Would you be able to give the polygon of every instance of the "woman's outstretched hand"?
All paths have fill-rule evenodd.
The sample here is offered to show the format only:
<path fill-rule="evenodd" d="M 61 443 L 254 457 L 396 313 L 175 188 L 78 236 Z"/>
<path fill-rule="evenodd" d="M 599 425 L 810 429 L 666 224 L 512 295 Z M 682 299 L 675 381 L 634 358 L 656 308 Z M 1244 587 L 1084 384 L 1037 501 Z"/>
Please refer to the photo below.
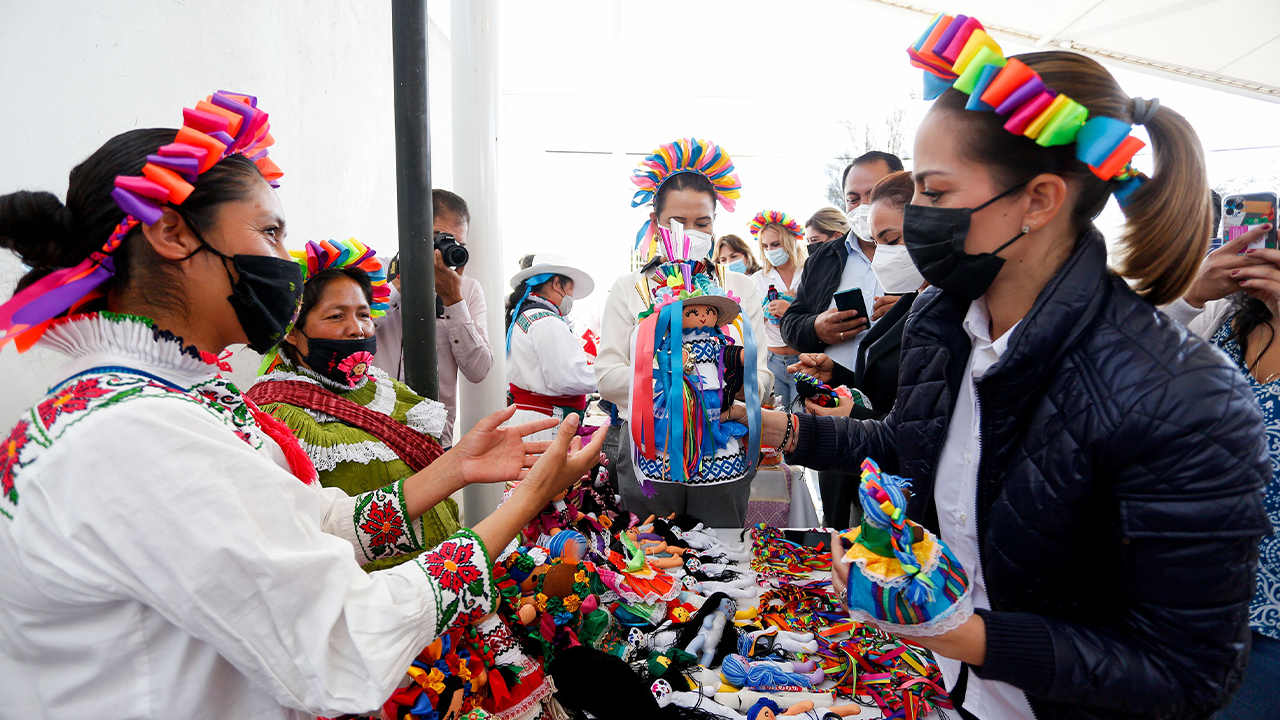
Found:
<path fill-rule="evenodd" d="M 577 435 L 579 421 L 577 415 L 571 415 L 561 423 L 556 437 L 525 474 L 516 491 L 533 493 L 532 498 L 540 498 L 543 506 L 561 492 L 567 489 L 601 459 L 601 449 L 607 428 L 603 426 L 596 430 L 584 447 L 582 438 Z"/>
<path fill-rule="evenodd" d="M 501 426 L 514 414 L 515 405 L 491 414 L 480 421 L 445 455 L 453 455 L 453 463 L 461 486 L 476 483 L 492 483 L 519 479 L 530 469 L 551 442 L 526 442 L 523 437 L 556 426 L 556 419 L 549 418 L 506 427 Z"/>
<path fill-rule="evenodd" d="M 606 428 L 602 427 L 595 432 L 589 443 L 583 446 L 581 438 L 577 436 L 578 416 L 570 416 L 561 423 L 555 440 L 549 443 L 542 454 L 525 474 L 525 478 L 512 492 L 510 498 L 472 528 L 484 542 L 491 560 L 495 560 L 521 529 L 527 525 L 556 495 L 567 489 L 596 463 L 600 461 Z M 542 428 L 548 427 L 543 423 L 535 423 Z"/>

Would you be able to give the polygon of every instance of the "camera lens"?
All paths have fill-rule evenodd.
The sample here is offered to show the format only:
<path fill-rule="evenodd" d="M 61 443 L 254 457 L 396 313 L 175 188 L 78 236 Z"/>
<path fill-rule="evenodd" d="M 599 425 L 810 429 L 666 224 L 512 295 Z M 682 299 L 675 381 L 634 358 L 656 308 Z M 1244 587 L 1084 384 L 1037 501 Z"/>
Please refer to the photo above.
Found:
<path fill-rule="evenodd" d="M 467 264 L 469 257 L 469 253 L 466 248 L 456 243 L 456 241 L 447 247 L 442 249 L 442 258 L 446 264 L 452 267 L 458 267 Z"/>

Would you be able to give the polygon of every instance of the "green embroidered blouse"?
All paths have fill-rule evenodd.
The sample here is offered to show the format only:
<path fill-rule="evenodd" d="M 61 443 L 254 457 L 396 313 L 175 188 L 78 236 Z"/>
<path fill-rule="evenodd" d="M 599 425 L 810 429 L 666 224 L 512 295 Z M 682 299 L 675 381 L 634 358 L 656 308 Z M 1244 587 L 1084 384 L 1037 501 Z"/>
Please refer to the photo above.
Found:
<path fill-rule="evenodd" d="M 268 403 L 261 407 L 289 427 L 316 466 L 322 486 L 336 487 L 353 496 L 381 488 L 413 474 L 411 469 L 384 443 L 368 432 L 323 413 L 283 403 Z M 353 388 L 342 387 L 306 369 L 292 366 L 283 360 L 273 371 L 259 378 L 257 383 L 288 380 L 317 384 L 354 403 L 388 415 L 395 420 L 439 440 L 446 417 L 444 405 L 417 395 L 405 384 L 392 379 L 376 367 L 371 367 L 368 376 Z M 460 528 L 458 507 L 454 499 L 446 499 L 422 515 L 423 547 L 433 548 Z M 418 553 L 378 560 L 364 566 L 369 571 L 390 567 L 409 560 Z"/>

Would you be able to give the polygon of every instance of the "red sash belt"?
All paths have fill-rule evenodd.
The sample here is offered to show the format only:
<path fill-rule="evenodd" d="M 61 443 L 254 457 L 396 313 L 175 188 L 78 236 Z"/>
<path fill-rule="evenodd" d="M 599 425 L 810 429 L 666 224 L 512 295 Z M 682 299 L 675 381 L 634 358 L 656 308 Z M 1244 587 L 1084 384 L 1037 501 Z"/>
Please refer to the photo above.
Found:
<path fill-rule="evenodd" d="M 536 411 L 550 416 L 554 414 L 554 408 L 562 407 L 581 412 L 586 410 L 588 403 L 586 395 L 549 396 L 531 392 L 509 383 L 509 391 L 512 396 L 514 403 L 519 409 Z"/>

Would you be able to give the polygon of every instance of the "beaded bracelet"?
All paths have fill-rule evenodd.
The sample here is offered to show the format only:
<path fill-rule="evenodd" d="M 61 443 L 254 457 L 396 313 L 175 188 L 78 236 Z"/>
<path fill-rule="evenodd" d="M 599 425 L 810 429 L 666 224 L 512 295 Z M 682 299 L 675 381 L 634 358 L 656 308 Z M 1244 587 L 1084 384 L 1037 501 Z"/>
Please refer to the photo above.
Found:
<path fill-rule="evenodd" d="M 793 415 L 790 413 L 786 413 L 786 419 L 787 425 L 781 442 L 778 449 L 786 453 L 793 429 L 792 421 Z"/>

